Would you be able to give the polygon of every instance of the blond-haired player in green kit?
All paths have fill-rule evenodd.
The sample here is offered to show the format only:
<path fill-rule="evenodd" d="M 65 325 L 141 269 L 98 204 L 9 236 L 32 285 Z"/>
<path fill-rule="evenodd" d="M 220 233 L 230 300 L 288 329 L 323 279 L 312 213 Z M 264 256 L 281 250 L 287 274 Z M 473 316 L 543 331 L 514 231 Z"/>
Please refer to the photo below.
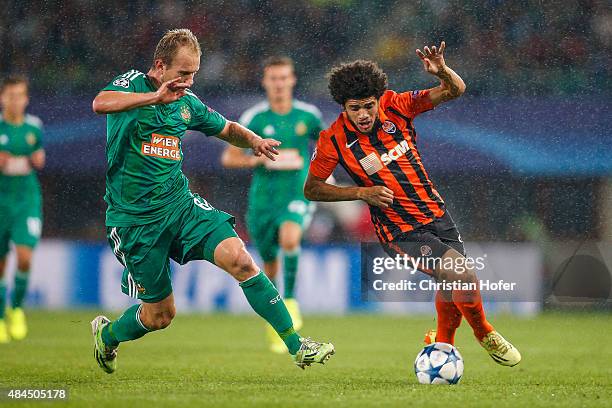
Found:
<path fill-rule="evenodd" d="M 264 61 L 262 85 L 266 92 L 267 100 L 255 105 L 243 113 L 239 122 L 263 138 L 273 138 L 281 141 L 277 161 L 272 161 L 263 156 L 255 156 L 236 146 L 228 146 L 222 157 L 223 166 L 230 168 L 253 168 L 254 172 L 249 195 L 247 222 L 249 234 L 262 258 L 266 275 L 273 281 L 279 272 L 278 254 L 280 248 L 282 252 L 284 295 L 286 305 L 298 330 L 302 327 L 302 318 L 294 293 L 302 235 L 312 216 L 314 205 L 304 198 L 303 187 L 308 171 L 309 145 L 312 140 L 316 140 L 323 127 L 320 111 L 314 106 L 292 98 L 296 80 L 293 61 L 287 57 L 270 57 Z M 272 328 L 268 325 L 267 330 L 271 350 L 280 353 L 287 351 L 284 343 L 279 340 Z"/>
<path fill-rule="evenodd" d="M 21 340 L 27 336 L 27 324 L 22 305 L 27 291 L 33 251 L 40 238 L 42 226 L 42 199 L 40 186 L 35 171 L 42 169 L 45 163 L 45 153 L 42 147 L 42 125 L 39 118 L 25 113 L 29 100 L 27 78 L 19 76 L 12 76 L 3 80 L 0 86 L 0 102 L 2 106 L 2 114 L 0 118 L 0 343 L 7 343 L 10 339 Z M 7 256 L 11 242 L 14 244 L 17 262 L 13 291 L 6 313 L 7 320 L 5 323 L 6 285 L 4 277 Z"/>
<path fill-rule="evenodd" d="M 273 139 L 263 139 L 237 123 L 229 121 L 205 104 L 190 90 L 200 66 L 201 49 L 196 37 L 188 29 L 175 29 L 167 32 L 157 44 L 152 65 L 147 74 L 132 70 L 116 77 L 94 99 L 93 108 L 96 113 L 107 114 L 107 166 L 105 199 L 108 205 L 106 219 L 108 241 L 123 269 L 122 292 L 141 301 L 129 308 L 114 322 L 100 315 L 91 322 L 94 341 L 94 355 L 100 367 L 109 374 L 115 371 L 118 344 L 136 339 L 152 331 L 167 328 L 176 314 L 171 284 L 169 259 L 183 264 L 193 260 L 207 260 L 231 274 L 238 282 L 252 308 L 272 326 L 285 343 L 296 364 L 302 368 L 313 363 L 324 363 L 334 352 L 333 344 L 316 342 L 298 335 L 283 301 L 273 284 L 257 266 L 234 231 L 234 218 L 210 205 L 205 199 L 190 191 L 187 179 L 181 171 L 183 156 L 181 142 L 186 130 L 194 130 L 219 138 L 237 146 L 252 148 L 256 156 L 265 155 L 273 161 L 280 143 Z"/>

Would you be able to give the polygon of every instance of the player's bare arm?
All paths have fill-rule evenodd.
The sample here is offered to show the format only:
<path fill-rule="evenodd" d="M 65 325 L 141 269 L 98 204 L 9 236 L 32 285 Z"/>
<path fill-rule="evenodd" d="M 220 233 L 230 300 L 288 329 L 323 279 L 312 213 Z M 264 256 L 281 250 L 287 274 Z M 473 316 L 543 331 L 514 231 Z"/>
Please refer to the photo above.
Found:
<path fill-rule="evenodd" d="M 269 138 L 264 139 L 245 127 L 236 122 L 228 121 L 221 133 L 217 135 L 217 137 L 230 143 L 231 145 L 242 148 L 252 148 L 254 155 L 258 157 L 262 155 L 272 160 L 275 160 L 275 156 L 279 154 L 276 147 L 280 145 L 279 141 Z"/>
<path fill-rule="evenodd" d="M 2 170 L 10 158 L 11 156 L 9 153 L 5 152 L 0 152 L 0 170 Z"/>
<path fill-rule="evenodd" d="M 393 201 L 393 191 L 384 186 L 358 187 L 342 187 L 327 183 L 325 179 L 317 177 L 309 173 L 304 188 L 304 194 L 307 199 L 313 201 L 325 201 L 329 202 L 362 200 L 371 205 L 379 207 L 384 209 L 389 207 Z"/>
<path fill-rule="evenodd" d="M 444 58 L 445 43 L 443 40 L 438 49 L 435 45 L 431 47 L 425 46 L 422 51 L 417 48 L 416 53 L 423 63 L 424 69 L 429 73 L 437 77 L 440 81 L 440 86 L 431 89 L 429 94 L 432 104 L 436 106 L 441 103 L 454 99 L 462 95 L 466 89 L 466 85 L 459 75 L 446 65 Z"/>
<path fill-rule="evenodd" d="M 44 149 L 39 149 L 31 154 L 30 157 L 30 161 L 32 165 L 36 170 L 40 170 L 44 167 L 46 160 L 46 155 Z"/>
<path fill-rule="evenodd" d="M 103 91 L 98 94 L 94 100 L 92 106 L 94 112 L 98 114 L 107 114 L 127 111 L 148 105 L 167 104 L 171 103 L 181 98 L 186 94 L 185 90 L 190 86 L 186 83 L 181 81 L 182 77 L 180 77 L 164 82 L 155 92 L 141 93 L 135 93 L 115 91 Z"/>
<path fill-rule="evenodd" d="M 257 156 L 251 155 L 246 153 L 244 149 L 236 146 L 230 145 L 226 149 L 223 153 L 221 160 L 222 165 L 227 168 L 253 168 L 258 166 L 262 164 L 266 160 L 265 156 Z"/>
<path fill-rule="evenodd" d="M 4 168 L 10 160 L 22 160 L 25 162 L 29 161 L 32 167 L 37 170 L 41 170 L 45 165 L 46 157 L 44 149 L 39 149 L 31 154 L 30 156 L 14 156 L 7 152 L 0 152 L 0 170 Z"/>

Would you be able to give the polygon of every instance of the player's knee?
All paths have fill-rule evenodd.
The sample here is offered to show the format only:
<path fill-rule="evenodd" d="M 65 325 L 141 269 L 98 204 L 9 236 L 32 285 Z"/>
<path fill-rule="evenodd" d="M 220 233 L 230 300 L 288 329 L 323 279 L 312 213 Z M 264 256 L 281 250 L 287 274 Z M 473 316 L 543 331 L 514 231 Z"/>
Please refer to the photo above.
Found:
<path fill-rule="evenodd" d="M 29 271 L 31 267 L 31 259 L 27 258 L 18 258 L 17 262 L 17 266 L 18 270 L 23 271 Z"/>
<path fill-rule="evenodd" d="M 300 245 L 300 239 L 297 237 L 283 237 L 285 238 L 281 239 L 280 244 L 281 249 L 285 252 L 293 252 L 298 250 Z"/>
<path fill-rule="evenodd" d="M 230 266 L 228 271 L 233 277 L 239 281 L 243 281 L 253 276 L 258 273 L 258 271 L 253 260 L 250 255 L 246 250 L 243 248 L 238 250 Z"/>
<path fill-rule="evenodd" d="M 165 313 L 160 316 L 158 320 L 158 330 L 164 329 L 170 325 L 175 315 L 174 311 L 171 313 Z"/>
<path fill-rule="evenodd" d="M 141 315 L 141 319 L 144 325 L 149 329 L 153 331 L 163 329 L 169 326 L 176 314 L 176 309 L 174 305 L 173 305 L 160 310 L 150 311 L 143 309 L 143 313 Z"/>
<path fill-rule="evenodd" d="M 160 330 L 164 329 L 169 326 L 172 320 L 173 319 L 170 319 L 160 315 L 153 319 L 153 320 L 148 328 L 154 331 Z"/>
<path fill-rule="evenodd" d="M 160 330 L 164 329 L 170 325 L 176 313 L 174 307 L 173 308 L 157 313 L 152 320 L 152 325 L 151 329 L 156 330 Z"/>
<path fill-rule="evenodd" d="M 291 222 L 287 222 L 282 225 L 279 234 L 279 245 L 283 251 L 288 252 L 294 251 L 298 249 L 301 241 L 301 229 L 299 225 L 295 223 Z"/>
<path fill-rule="evenodd" d="M 266 275 L 270 280 L 274 280 L 275 279 L 278 272 L 278 268 L 276 263 L 274 262 L 267 262 L 269 263 L 264 263 L 264 272 Z"/>
<path fill-rule="evenodd" d="M 451 282 L 458 281 L 466 283 L 476 282 L 476 276 L 475 272 L 472 268 L 457 267 L 453 268 L 445 269 L 440 273 L 439 280 L 445 280 Z"/>

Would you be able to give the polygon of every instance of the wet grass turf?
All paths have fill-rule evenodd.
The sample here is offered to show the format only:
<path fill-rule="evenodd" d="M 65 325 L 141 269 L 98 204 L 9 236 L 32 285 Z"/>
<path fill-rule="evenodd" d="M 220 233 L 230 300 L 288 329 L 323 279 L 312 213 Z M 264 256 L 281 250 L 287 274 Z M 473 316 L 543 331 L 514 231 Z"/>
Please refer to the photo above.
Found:
<path fill-rule="evenodd" d="M 96 312 L 50 312 L 34 311 L 29 313 L 30 336 L 25 340 L 0 346 L 0 387 L 33 388 L 68 388 L 68 402 L 54 402 L 51 406 L 99 407 L 236 406 L 310 406 L 318 408 L 328 406 L 469 407 L 604 406 L 612 403 L 612 350 L 608 344 L 612 326 L 612 316 L 604 314 L 547 314 L 531 319 L 498 316 L 491 319 L 498 330 L 520 348 L 524 362 L 513 368 L 501 367 L 494 363 L 475 341 L 466 323 L 459 330 L 457 344 L 465 360 L 465 374 L 458 386 L 427 386 L 418 384 L 413 373 L 412 362 L 422 346 L 423 333 L 434 324 L 431 317 L 411 317 L 364 315 L 341 317 L 308 317 L 302 333 L 320 340 L 332 340 L 338 352 L 327 365 L 311 367 L 304 371 L 295 367 L 288 357 L 267 352 L 262 322 L 255 316 L 205 315 L 179 315 L 168 329 L 121 346 L 116 374 L 107 375 L 98 368 L 93 357 L 89 322 Z M 15 406 L 45 406 L 49 404 L 19 402 Z M 0 407 L 12 405 L 5 400 L 0 400 Z"/>

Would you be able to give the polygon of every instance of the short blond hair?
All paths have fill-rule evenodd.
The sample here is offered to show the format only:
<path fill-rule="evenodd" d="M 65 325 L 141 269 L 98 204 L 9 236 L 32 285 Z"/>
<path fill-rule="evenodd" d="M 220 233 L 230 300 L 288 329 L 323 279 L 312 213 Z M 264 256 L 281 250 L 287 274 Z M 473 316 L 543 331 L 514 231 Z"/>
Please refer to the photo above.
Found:
<path fill-rule="evenodd" d="M 166 32 L 157 44 L 154 55 L 154 61 L 160 60 L 167 65 L 171 65 L 179 49 L 185 46 L 190 48 L 201 56 L 201 50 L 200 45 L 196 37 L 190 29 L 174 29 Z"/>
<path fill-rule="evenodd" d="M 263 68 L 264 70 L 269 67 L 276 66 L 289 66 L 292 70 L 296 69 L 294 67 L 294 62 L 290 57 L 284 56 L 273 56 L 266 58 L 263 62 Z"/>

